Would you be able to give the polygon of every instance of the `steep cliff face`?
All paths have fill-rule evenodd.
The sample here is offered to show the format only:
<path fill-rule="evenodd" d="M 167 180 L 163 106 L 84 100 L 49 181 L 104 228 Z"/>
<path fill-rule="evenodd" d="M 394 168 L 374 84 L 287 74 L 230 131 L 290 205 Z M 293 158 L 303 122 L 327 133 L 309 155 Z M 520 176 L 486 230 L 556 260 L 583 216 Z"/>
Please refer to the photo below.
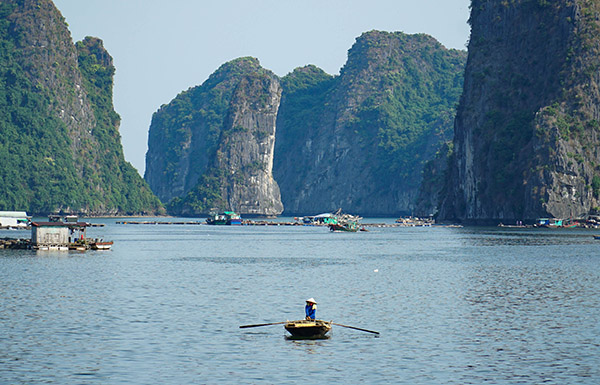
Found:
<path fill-rule="evenodd" d="M 130 164 L 124 160 L 118 132 L 119 117 L 112 108 L 112 60 L 98 39 L 89 38 L 75 47 L 63 18 L 50 0 L 10 0 L 0 3 L 0 150 L 1 176 L 0 209 L 26 209 L 33 213 L 46 213 L 59 210 L 74 211 L 86 214 L 127 214 L 154 213 L 162 209 L 160 203 Z"/>
<path fill-rule="evenodd" d="M 281 88 L 278 79 L 272 74 L 255 74 L 244 77 L 235 89 L 217 153 L 215 168 L 223 171 L 225 178 L 222 184 L 222 198 L 227 202 L 226 206 L 244 214 L 272 216 L 281 214 L 283 210 L 279 188 L 272 175 L 277 112 L 280 104 Z"/>
<path fill-rule="evenodd" d="M 464 52 L 446 49 L 429 36 L 372 31 L 361 35 L 349 52 L 348 60 L 339 77 L 332 77 L 313 66 L 299 68 L 282 79 L 284 94 L 278 120 L 274 173 L 279 184 L 286 213 L 314 213 L 338 208 L 367 215 L 392 215 L 412 212 L 425 161 L 431 159 L 441 144 L 451 138 L 455 104 L 462 89 L 462 77 L 466 56 Z"/>
<path fill-rule="evenodd" d="M 419 189 L 414 212 L 417 217 L 433 217 L 438 213 L 440 201 L 446 192 L 444 189 L 448 171 L 448 165 L 453 152 L 453 142 L 448 142 L 443 144 L 432 160 L 426 161 L 423 171 L 423 177 Z"/>
<path fill-rule="evenodd" d="M 197 183 L 199 179 L 207 170 L 216 151 L 221 131 L 229 109 L 233 92 L 244 75 L 263 71 L 258 60 L 253 58 L 240 58 L 224 64 L 200 86 L 194 87 L 180 94 L 168 104 L 163 106 L 154 114 L 149 131 L 145 178 L 154 193 L 164 202 L 170 202 L 173 198 L 185 196 Z"/>
<path fill-rule="evenodd" d="M 599 113 L 599 44 L 598 1 L 520 1 L 504 2 L 473 0 L 470 23 L 472 27 L 464 91 L 459 107 L 455 124 L 454 155 L 447 182 L 447 192 L 440 214 L 441 218 L 477 222 L 531 220 L 543 216 L 568 218 L 585 215 L 598 204 L 600 189 L 598 141 Z"/>
<path fill-rule="evenodd" d="M 242 214 L 271 216 L 280 214 L 283 210 L 279 189 L 272 175 L 276 120 L 281 97 L 281 87 L 277 78 L 273 73 L 262 68 L 255 58 L 241 58 L 225 64 L 202 85 L 180 95 L 167 106 L 163 106 L 154 116 L 150 131 L 146 178 L 154 190 L 166 200 L 170 198 L 169 212 L 181 215 L 205 214 L 214 209 L 220 210 L 231 209 Z"/>

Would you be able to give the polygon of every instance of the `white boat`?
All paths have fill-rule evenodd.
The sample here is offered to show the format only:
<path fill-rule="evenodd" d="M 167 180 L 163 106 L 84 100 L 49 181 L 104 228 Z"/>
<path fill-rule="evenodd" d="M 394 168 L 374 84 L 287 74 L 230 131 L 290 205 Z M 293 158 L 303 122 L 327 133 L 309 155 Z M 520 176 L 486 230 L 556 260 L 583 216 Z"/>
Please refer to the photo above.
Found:
<path fill-rule="evenodd" d="M 110 250 L 113 244 L 113 241 L 96 241 L 91 243 L 90 242 L 90 247 L 94 250 Z"/>

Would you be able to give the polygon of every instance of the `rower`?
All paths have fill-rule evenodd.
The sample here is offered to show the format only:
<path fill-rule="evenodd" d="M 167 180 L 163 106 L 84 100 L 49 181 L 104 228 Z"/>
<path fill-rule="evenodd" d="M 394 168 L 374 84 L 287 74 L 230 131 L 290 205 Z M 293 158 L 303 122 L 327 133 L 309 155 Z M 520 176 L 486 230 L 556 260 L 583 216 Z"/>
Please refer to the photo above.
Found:
<path fill-rule="evenodd" d="M 311 297 L 307 300 L 306 301 L 305 311 L 307 320 L 315 320 L 316 316 L 317 303 L 316 303 L 315 299 Z"/>

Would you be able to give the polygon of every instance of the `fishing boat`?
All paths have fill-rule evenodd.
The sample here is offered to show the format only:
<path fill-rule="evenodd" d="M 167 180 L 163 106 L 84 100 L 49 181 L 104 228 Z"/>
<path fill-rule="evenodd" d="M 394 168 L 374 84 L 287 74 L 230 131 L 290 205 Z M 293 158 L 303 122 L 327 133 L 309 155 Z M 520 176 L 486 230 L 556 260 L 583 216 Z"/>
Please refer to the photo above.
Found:
<path fill-rule="evenodd" d="M 205 220 L 208 225 L 226 225 L 227 223 L 227 219 L 225 215 L 223 214 L 211 214 L 211 216 Z"/>
<path fill-rule="evenodd" d="M 235 213 L 236 212 L 231 212 L 227 211 L 229 212 L 225 212 L 225 214 L 227 218 L 227 225 L 240 225 L 242 224 L 242 220 L 240 215 Z"/>
<path fill-rule="evenodd" d="M 206 223 L 210 225 L 241 225 L 242 221 L 240 215 L 231 211 L 227 211 L 222 213 L 213 213 L 206 219 Z"/>
<path fill-rule="evenodd" d="M 356 232 L 360 229 L 360 225 L 358 223 L 354 222 L 347 222 L 345 223 L 338 223 L 330 224 L 329 227 L 330 231 L 337 232 L 337 231 L 346 232 Z"/>
<path fill-rule="evenodd" d="M 325 338 L 325 336 L 331 329 L 331 322 L 320 320 L 299 320 L 295 321 L 285 321 L 284 327 L 293 337 L 298 338 Z"/>
<path fill-rule="evenodd" d="M 96 250 L 110 250 L 113 244 L 113 241 L 94 241 L 90 243 L 90 245 L 91 249 Z"/>
<path fill-rule="evenodd" d="M 361 229 L 360 220 L 362 219 L 361 217 L 348 214 L 343 214 L 340 208 L 326 223 L 328 224 L 330 231 L 335 232 L 356 232 Z"/>
<path fill-rule="evenodd" d="M 595 240 L 600 240 L 600 235 L 595 235 L 593 236 Z"/>
<path fill-rule="evenodd" d="M 78 242 L 73 243 L 69 244 L 68 249 L 71 250 L 82 251 L 86 251 L 87 249 L 87 245 L 84 243 Z"/>

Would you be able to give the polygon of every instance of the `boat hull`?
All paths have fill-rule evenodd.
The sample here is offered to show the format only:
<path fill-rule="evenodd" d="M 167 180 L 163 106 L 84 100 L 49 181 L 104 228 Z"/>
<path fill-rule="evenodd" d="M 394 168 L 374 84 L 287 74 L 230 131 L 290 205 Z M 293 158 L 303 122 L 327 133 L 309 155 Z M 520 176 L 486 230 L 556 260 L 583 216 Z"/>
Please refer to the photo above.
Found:
<path fill-rule="evenodd" d="M 354 225 L 348 225 L 334 224 L 330 224 L 329 227 L 330 231 L 335 232 L 357 232 L 359 229 L 359 227 Z"/>
<path fill-rule="evenodd" d="M 227 220 L 223 219 L 224 220 L 217 220 L 207 219 L 206 222 L 209 225 L 228 225 Z"/>
<path fill-rule="evenodd" d="M 242 225 L 242 220 L 240 216 L 234 212 L 228 211 L 218 214 L 211 214 L 209 218 L 207 218 L 206 223 L 210 225 Z"/>
<path fill-rule="evenodd" d="M 331 330 L 331 323 L 326 321 L 318 320 L 299 320 L 297 321 L 289 321 L 285 323 L 284 328 L 295 338 L 326 338 L 326 334 Z"/>
<path fill-rule="evenodd" d="M 95 242 L 90 244 L 91 249 L 96 250 L 110 250 L 111 246 L 112 248 L 113 242 L 111 241 L 107 241 L 109 242 Z"/>

